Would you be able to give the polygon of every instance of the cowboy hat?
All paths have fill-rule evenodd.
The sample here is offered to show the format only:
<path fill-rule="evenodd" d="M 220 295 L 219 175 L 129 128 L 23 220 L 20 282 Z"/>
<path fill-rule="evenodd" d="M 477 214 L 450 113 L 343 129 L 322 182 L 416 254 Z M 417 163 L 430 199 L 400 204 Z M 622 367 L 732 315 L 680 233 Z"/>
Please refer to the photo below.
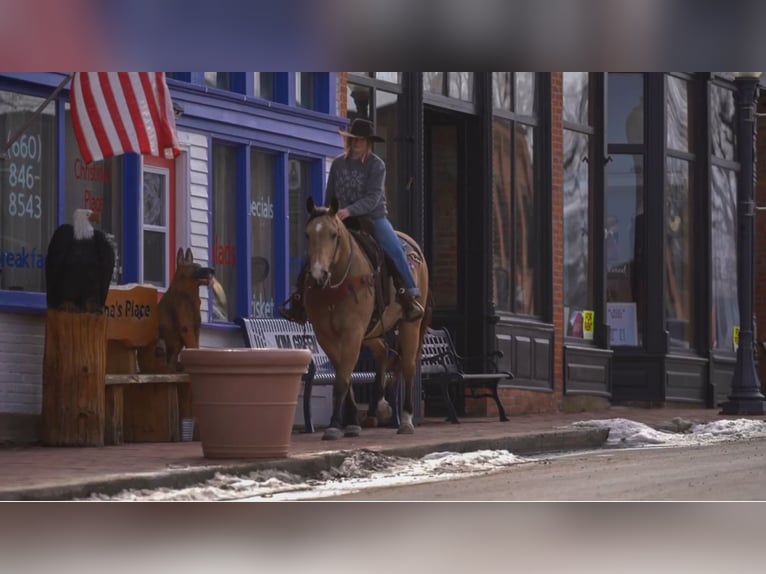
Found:
<path fill-rule="evenodd" d="M 373 123 L 369 120 L 359 118 L 355 118 L 351 123 L 348 131 L 339 130 L 339 133 L 343 136 L 354 138 L 364 138 L 378 142 L 385 142 L 384 138 L 379 136 L 374 133 L 374 128 Z"/>

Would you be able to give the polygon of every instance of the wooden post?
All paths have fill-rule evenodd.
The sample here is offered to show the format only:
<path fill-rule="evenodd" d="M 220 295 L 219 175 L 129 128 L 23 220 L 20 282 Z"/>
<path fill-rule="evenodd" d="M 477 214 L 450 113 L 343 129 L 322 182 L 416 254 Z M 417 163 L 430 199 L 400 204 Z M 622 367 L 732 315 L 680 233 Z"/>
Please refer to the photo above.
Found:
<path fill-rule="evenodd" d="M 42 403 L 42 431 L 41 436 L 43 444 L 55 446 L 104 446 L 106 347 L 106 335 L 107 317 L 100 314 L 47 310 L 43 374 Z"/>

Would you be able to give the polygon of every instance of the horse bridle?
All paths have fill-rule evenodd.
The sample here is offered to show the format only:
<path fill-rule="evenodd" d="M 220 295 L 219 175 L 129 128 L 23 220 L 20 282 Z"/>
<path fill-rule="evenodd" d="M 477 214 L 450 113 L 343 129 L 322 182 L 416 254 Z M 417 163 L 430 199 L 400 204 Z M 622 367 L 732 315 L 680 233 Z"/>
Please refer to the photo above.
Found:
<path fill-rule="evenodd" d="M 349 242 L 349 261 L 343 276 L 339 282 L 333 285 L 330 281 L 331 281 L 332 274 L 330 270 L 328 270 L 330 278 L 328 288 L 335 289 L 341 286 L 346 280 L 348 278 L 353 260 L 353 254 L 354 242 L 347 229 L 346 231 Z M 331 262 L 331 268 L 336 262 L 340 246 L 341 233 L 336 223 L 336 228 L 338 231 L 335 248 Z M 342 221 L 340 225 L 343 225 Z"/>

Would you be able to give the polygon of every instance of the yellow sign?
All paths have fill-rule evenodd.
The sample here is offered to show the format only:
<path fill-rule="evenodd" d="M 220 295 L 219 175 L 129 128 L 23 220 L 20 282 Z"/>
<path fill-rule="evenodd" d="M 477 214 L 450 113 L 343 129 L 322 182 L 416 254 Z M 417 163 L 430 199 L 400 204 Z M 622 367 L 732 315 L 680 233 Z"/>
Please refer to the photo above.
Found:
<path fill-rule="evenodd" d="M 739 345 L 740 327 L 738 326 L 734 326 L 733 329 L 733 342 L 735 352 L 738 349 Z"/>
<path fill-rule="evenodd" d="M 156 288 L 144 285 L 132 284 L 110 287 L 106 300 L 104 312 L 107 316 L 107 339 L 123 341 L 130 346 L 142 346 L 147 345 L 156 339 L 158 332 L 158 320 L 157 307 L 158 297 Z"/>
<path fill-rule="evenodd" d="M 594 324 L 595 312 L 591 310 L 582 310 L 583 325 L 583 339 L 588 340 L 593 340 L 594 336 Z"/>

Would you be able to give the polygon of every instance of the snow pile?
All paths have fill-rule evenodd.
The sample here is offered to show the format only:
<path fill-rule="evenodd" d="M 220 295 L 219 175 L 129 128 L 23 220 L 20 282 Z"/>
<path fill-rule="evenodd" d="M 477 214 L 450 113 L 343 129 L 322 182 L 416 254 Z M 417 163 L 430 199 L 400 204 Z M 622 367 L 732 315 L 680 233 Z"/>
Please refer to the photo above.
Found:
<path fill-rule="evenodd" d="M 620 418 L 582 421 L 571 424 L 575 427 L 589 427 L 608 428 L 610 432 L 605 445 L 615 447 L 666 446 L 698 446 L 736 440 L 766 437 L 766 422 L 748 419 L 722 420 L 704 424 L 694 424 L 679 419 L 673 421 L 676 428 L 689 429 L 685 432 L 669 432 L 655 429 L 642 423 Z"/>

